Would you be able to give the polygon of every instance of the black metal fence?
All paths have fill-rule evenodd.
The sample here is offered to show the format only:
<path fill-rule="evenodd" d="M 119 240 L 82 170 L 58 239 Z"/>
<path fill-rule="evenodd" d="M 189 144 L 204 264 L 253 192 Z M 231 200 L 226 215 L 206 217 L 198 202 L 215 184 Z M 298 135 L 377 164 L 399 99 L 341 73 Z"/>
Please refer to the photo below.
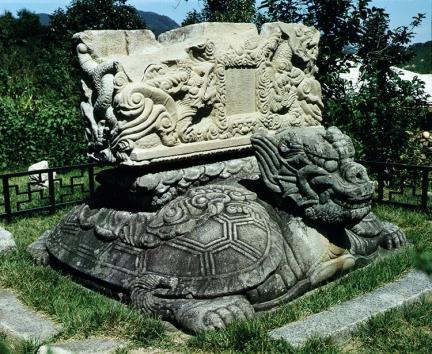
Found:
<path fill-rule="evenodd" d="M 432 178 L 432 166 L 394 163 L 388 162 L 366 161 L 357 161 L 367 168 L 370 178 L 375 181 L 376 185 L 375 192 L 375 201 L 382 204 L 387 204 L 410 208 L 420 209 L 426 212 L 432 211 L 432 188 L 431 184 Z"/>
<path fill-rule="evenodd" d="M 82 164 L 34 171 L 0 174 L 0 219 L 5 218 L 10 219 L 15 216 L 43 211 L 52 212 L 61 207 L 82 202 L 93 195 L 97 184 L 95 177 L 102 166 L 95 164 Z M 376 187 L 375 202 L 394 205 L 410 208 L 416 208 L 425 211 L 432 211 L 432 191 L 431 187 L 432 173 L 432 166 L 425 166 L 393 163 L 370 161 L 358 161 L 367 168 L 371 179 L 375 181 Z M 45 181 L 45 186 L 41 186 L 41 181 Z M 32 181 L 28 179 L 32 176 Z"/>
<path fill-rule="evenodd" d="M 76 165 L 22 172 L 12 173 L 0 174 L 0 213 L 0 219 L 5 218 L 10 219 L 11 217 L 26 214 L 30 214 L 41 211 L 48 211 L 52 212 L 61 207 L 79 203 L 92 196 L 95 190 L 96 183 L 95 178 L 95 169 L 99 166 L 96 164 L 82 164 Z"/>

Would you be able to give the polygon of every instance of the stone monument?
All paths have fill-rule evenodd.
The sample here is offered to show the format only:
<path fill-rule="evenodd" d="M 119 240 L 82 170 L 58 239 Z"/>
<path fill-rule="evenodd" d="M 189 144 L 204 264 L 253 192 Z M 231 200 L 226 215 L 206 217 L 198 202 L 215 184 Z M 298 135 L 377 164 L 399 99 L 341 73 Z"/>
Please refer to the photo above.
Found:
<path fill-rule="evenodd" d="M 224 327 L 233 320 L 251 318 L 255 312 L 270 309 L 290 300 L 334 275 L 370 258 L 380 250 L 398 248 L 406 243 L 405 235 L 394 225 L 379 220 L 371 211 L 373 187 L 364 167 L 354 161 L 354 149 L 350 138 L 334 127 L 326 129 L 321 125 L 322 102 L 320 85 L 315 78 L 319 31 L 299 24 L 271 23 L 263 25 L 260 35 L 253 24 L 203 23 L 180 28 L 163 34 L 156 40 L 151 31 L 88 31 L 76 34 L 77 51 L 83 74 L 84 100 L 80 106 L 85 119 L 90 158 L 116 165 L 98 175 L 101 185 L 92 200 L 75 208 L 52 230 L 36 241 L 38 261 L 62 268 L 90 286 L 130 302 L 145 313 L 156 314 L 192 332 Z"/>

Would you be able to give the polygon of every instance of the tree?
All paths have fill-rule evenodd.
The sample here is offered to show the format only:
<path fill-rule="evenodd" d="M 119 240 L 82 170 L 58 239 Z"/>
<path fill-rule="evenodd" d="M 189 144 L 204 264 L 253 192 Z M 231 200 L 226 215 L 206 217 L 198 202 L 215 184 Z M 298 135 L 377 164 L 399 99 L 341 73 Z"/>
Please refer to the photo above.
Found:
<path fill-rule="evenodd" d="M 357 149 L 361 156 L 368 159 L 397 160 L 410 148 L 408 131 L 418 129 L 426 124 L 425 97 L 421 81 L 415 80 L 409 82 L 401 80 L 392 67 L 400 67 L 414 55 L 408 45 L 413 37 L 415 29 L 425 17 L 419 13 L 409 26 L 402 26 L 392 30 L 389 26 L 389 16 L 384 9 L 370 6 L 370 0 L 265 0 L 260 7 L 265 10 L 264 19 L 268 21 L 302 22 L 307 25 L 315 27 L 321 32 L 318 79 L 322 84 L 325 104 L 324 115 L 325 124 L 339 126 L 350 134 L 356 142 Z M 354 65 L 360 65 L 360 75 L 363 84 L 355 90 L 341 78 L 340 74 L 349 70 Z"/>
<path fill-rule="evenodd" d="M 30 39 L 34 40 L 37 38 L 46 34 L 46 30 L 40 23 L 37 15 L 27 10 L 23 9 L 17 12 L 17 17 L 14 17 L 11 12 L 7 11 L 0 17 L 0 42 L 5 45 L 10 45 L 20 43 L 22 44 Z"/>
<path fill-rule="evenodd" d="M 138 12 L 134 7 L 126 4 L 127 0 L 72 0 L 71 4 L 65 9 L 60 9 L 56 10 L 53 15 L 50 22 L 50 31 L 53 37 L 58 39 L 67 37 L 70 38 L 74 33 L 86 30 L 119 29 L 139 29 L 146 28 L 145 24 Z"/>
<path fill-rule="evenodd" d="M 185 20 L 182 22 L 182 26 L 202 22 L 253 22 L 256 14 L 255 0 L 202 0 L 203 4 L 203 8 L 202 11 L 198 11 L 194 10 L 188 13 Z"/>

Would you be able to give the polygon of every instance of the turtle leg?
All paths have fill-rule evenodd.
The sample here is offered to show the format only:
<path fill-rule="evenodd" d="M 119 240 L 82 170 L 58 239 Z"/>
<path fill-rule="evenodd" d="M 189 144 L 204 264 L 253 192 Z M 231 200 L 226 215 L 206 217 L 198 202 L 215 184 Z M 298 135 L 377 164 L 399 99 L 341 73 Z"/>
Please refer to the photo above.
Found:
<path fill-rule="evenodd" d="M 349 253 L 345 250 L 335 245 L 330 243 L 328 248 L 327 253 L 317 266 L 312 268 L 309 272 L 308 277 L 312 285 L 315 285 L 319 283 L 328 279 L 336 273 L 351 268 L 355 265 L 355 258 Z"/>
<path fill-rule="evenodd" d="M 243 320 L 252 318 L 255 312 L 252 306 L 244 296 L 238 295 L 227 296 L 211 299 L 190 299 L 180 298 L 176 299 L 164 297 L 164 293 L 168 289 L 176 285 L 177 278 L 163 277 L 151 274 L 140 278 L 134 281 L 132 285 L 131 296 L 131 300 L 133 305 L 143 312 L 149 314 L 156 314 L 166 320 L 178 323 L 184 329 L 191 332 L 199 332 L 219 328 L 223 328 L 231 322 L 238 320 Z"/>
<path fill-rule="evenodd" d="M 36 264 L 39 265 L 44 265 L 44 266 L 48 265 L 49 261 L 49 254 L 47 249 L 46 246 L 47 239 L 49 238 L 51 231 L 49 230 L 47 231 L 46 231 L 37 239 L 27 247 L 27 251 L 33 259 Z"/>
<path fill-rule="evenodd" d="M 250 319 L 254 316 L 254 310 L 252 306 L 244 296 L 238 295 L 226 296 L 218 298 L 203 300 L 197 300 L 193 299 L 187 300 L 183 300 L 175 305 L 175 320 L 183 327 L 193 332 L 199 332 L 209 330 L 225 328 L 229 323 L 234 321 Z"/>

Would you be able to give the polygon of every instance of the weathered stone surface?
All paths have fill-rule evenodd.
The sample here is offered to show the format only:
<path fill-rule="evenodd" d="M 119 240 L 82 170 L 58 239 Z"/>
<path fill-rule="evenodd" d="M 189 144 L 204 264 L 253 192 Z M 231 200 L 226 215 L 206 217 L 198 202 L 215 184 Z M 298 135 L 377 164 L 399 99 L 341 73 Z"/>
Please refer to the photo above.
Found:
<path fill-rule="evenodd" d="M 421 299 L 427 294 L 432 294 L 432 279 L 425 274 L 417 271 L 414 271 L 409 273 L 401 279 L 373 291 L 367 294 L 353 299 L 317 314 L 312 315 L 302 320 L 294 322 L 270 332 L 271 337 L 277 339 L 283 339 L 292 345 L 296 347 L 303 345 L 309 339 L 315 336 L 324 337 L 332 337 L 338 341 L 343 341 L 348 339 L 354 330 L 374 316 L 381 314 L 392 309 L 401 307 Z"/>
<path fill-rule="evenodd" d="M 12 234 L 8 231 L 0 227 L 0 254 L 2 254 L 10 252 L 16 250 L 16 244 Z"/>
<path fill-rule="evenodd" d="M 47 238 L 46 245 L 51 256 L 85 276 L 89 276 L 113 287 L 121 294 L 130 293 L 132 304 L 147 313 L 155 313 L 194 332 L 224 327 L 232 320 L 250 318 L 255 312 L 272 308 L 297 296 L 340 271 L 353 267 L 358 255 L 367 256 L 381 247 L 390 249 L 402 246 L 406 241 L 405 235 L 394 225 L 382 222 L 371 211 L 373 186 L 362 166 L 354 162 L 354 150 L 351 140 L 336 128 L 311 127 L 282 130 L 275 135 L 263 134 L 253 136 L 251 140 L 256 152 L 262 180 L 248 179 L 244 186 L 234 177 L 219 183 L 188 188 L 184 193 L 151 212 L 132 212 L 104 207 L 95 208 L 85 204 L 72 210 Z M 181 176 L 158 174 L 157 184 L 188 175 L 193 169 L 183 171 Z M 188 177 L 195 179 L 203 171 L 198 169 Z M 150 175 L 146 182 L 149 186 L 155 176 Z M 346 231 L 339 226 L 347 224 Z"/>
<path fill-rule="evenodd" d="M 128 344 L 114 339 L 108 338 L 100 338 L 96 337 L 83 340 L 67 341 L 68 342 L 56 343 L 42 346 L 39 350 L 37 354 L 114 354 L 117 350 L 125 347 Z"/>
<path fill-rule="evenodd" d="M 45 318 L 41 315 L 28 308 L 21 303 L 11 291 L 3 289 L 0 289 L 0 333 L 3 333 L 15 340 L 21 341 L 30 340 L 35 340 L 44 341 L 58 334 L 61 328 L 60 326 Z"/>
<path fill-rule="evenodd" d="M 83 87 L 86 99 L 80 105 L 87 124 L 86 132 L 89 143 L 89 155 L 95 159 L 121 163 L 125 165 L 145 165 L 158 162 L 193 158 L 197 156 L 220 154 L 232 151 L 250 150 L 250 135 L 261 129 L 272 131 L 285 127 L 319 125 L 322 114 L 321 86 L 314 77 L 318 52 L 319 33 L 316 29 L 297 24 L 278 23 L 264 24 L 260 35 L 253 24 L 239 23 L 202 23 L 175 29 L 160 36 L 158 42 L 150 31 L 86 31 L 75 35 L 79 60 L 84 73 Z"/>
<path fill-rule="evenodd" d="M 35 263 L 39 265 L 47 265 L 49 262 L 49 254 L 46 248 L 46 242 L 51 232 L 51 230 L 47 230 L 36 240 L 27 247 L 27 251 L 32 257 Z"/>

